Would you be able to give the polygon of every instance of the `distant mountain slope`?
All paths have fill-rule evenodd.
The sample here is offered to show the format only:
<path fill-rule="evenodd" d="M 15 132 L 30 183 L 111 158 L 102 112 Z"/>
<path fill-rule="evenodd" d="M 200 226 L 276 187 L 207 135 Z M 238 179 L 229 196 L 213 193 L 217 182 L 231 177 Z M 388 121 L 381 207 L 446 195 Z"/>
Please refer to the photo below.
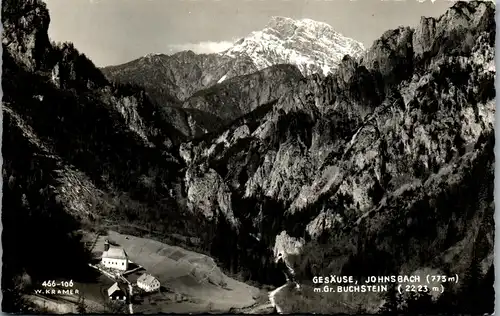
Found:
<path fill-rule="evenodd" d="M 150 54 L 127 63 L 121 65 L 102 67 L 103 73 L 113 81 L 134 84 L 144 87 L 152 97 L 156 101 L 166 105 L 176 103 L 176 99 L 181 101 L 185 100 L 196 92 L 233 77 L 249 74 L 277 64 L 289 64 L 297 66 L 304 76 L 314 73 L 320 73 L 325 75 L 336 68 L 340 61 L 346 54 L 357 57 L 363 52 L 364 48 L 362 44 L 354 40 L 342 36 L 326 23 L 318 22 L 308 19 L 297 20 L 281 17 L 273 17 L 265 28 L 261 31 L 254 32 L 235 43 L 233 47 L 226 51 L 218 54 L 196 54 L 191 51 L 184 51 L 172 55 L 158 54 Z"/>
<path fill-rule="evenodd" d="M 357 58 L 364 50 L 363 45 L 359 42 L 343 36 L 326 23 L 307 19 L 295 20 L 290 18 L 274 16 L 262 31 L 257 31 L 240 40 L 232 47 L 220 54 L 224 56 L 230 56 L 236 58 L 240 56 L 249 56 L 259 70 L 277 64 L 289 64 L 296 65 L 305 77 L 318 72 L 325 76 L 335 69 L 346 54 Z"/>
<path fill-rule="evenodd" d="M 194 109 L 182 109 L 182 101 L 197 91 L 213 85 L 224 75 L 236 76 L 242 73 L 248 73 L 258 70 L 250 63 L 246 65 L 244 59 L 235 60 L 228 58 L 220 58 L 215 55 L 197 55 L 190 51 L 186 51 L 169 56 L 161 54 L 150 54 L 146 56 L 122 65 L 105 67 L 101 69 L 107 78 L 117 83 L 142 87 L 153 102 L 158 105 L 161 112 L 170 123 L 186 137 L 190 138 L 199 136 L 207 132 L 211 132 L 223 126 L 223 120 L 219 117 Z"/>
<path fill-rule="evenodd" d="M 248 75 L 234 77 L 215 85 L 210 88 L 198 91 L 189 98 L 183 103 L 183 107 L 189 109 L 197 109 L 207 113 L 211 113 L 221 118 L 224 122 L 229 123 L 238 118 L 254 110 L 261 105 L 274 101 L 291 91 L 298 83 L 303 78 L 300 72 L 295 66 L 289 65 L 276 65 Z"/>
<path fill-rule="evenodd" d="M 216 131 L 232 120 L 237 118 L 262 104 L 272 101 L 282 95 L 302 77 L 299 71 L 293 66 L 278 65 L 270 67 L 259 72 L 252 64 L 245 64 L 246 58 L 233 59 L 216 55 L 197 55 L 189 51 L 170 56 L 164 55 L 151 55 L 117 67 L 105 67 L 102 72 L 117 82 L 124 84 L 132 84 L 144 87 L 149 97 L 158 105 L 166 119 L 187 137 L 198 137 L 208 132 Z M 172 97 L 171 92 L 178 96 Z"/>
<path fill-rule="evenodd" d="M 262 31 L 254 32 L 247 37 L 237 42 L 230 50 L 217 54 L 196 54 L 191 51 L 180 52 L 169 56 L 162 54 L 150 54 L 121 65 L 104 67 L 100 70 L 113 82 L 143 86 L 149 97 L 158 105 L 169 107 L 166 111 L 170 121 L 188 137 L 199 136 L 203 131 L 212 132 L 216 130 L 226 122 L 248 112 L 259 105 L 272 101 L 275 96 L 284 94 L 283 87 L 289 86 L 293 78 L 298 78 L 296 71 L 291 71 L 290 77 L 284 74 L 282 66 L 272 70 L 264 70 L 270 67 L 287 64 L 296 66 L 304 76 L 316 73 L 326 74 L 334 70 L 346 53 L 358 58 L 363 49 L 362 45 L 337 33 L 327 24 L 307 19 L 300 20 L 278 17 L 274 17 Z M 197 115 L 193 116 L 191 112 L 179 109 L 179 107 L 197 109 Z M 229 80 L 233 83 L 221 86 L 217 85 Z M 228 93 L 227 87 L 238 88 Z M 264 72 L 250 76 L 258 71 Z M 227 91 L 218 96 L 220 91 Z"/>
<path fill-rule="evenodd" d="M 249 58 L 242 58 L 236 59 L 215 54 L 196 54 L 191 51 L 184 51 L 172 55 L 156 54 L 150 54 L 122 65 L 103 67 L 102 71 L 107 77 L 116 82 L 131 83 L 144 87 L 154 100 L 161 104 L 168 105 L 173 105 L 188 98 L 197 91 L 207 88 L 215 84 L 223 77 L 228 78 L 251 73 L 258 70 Z"/>

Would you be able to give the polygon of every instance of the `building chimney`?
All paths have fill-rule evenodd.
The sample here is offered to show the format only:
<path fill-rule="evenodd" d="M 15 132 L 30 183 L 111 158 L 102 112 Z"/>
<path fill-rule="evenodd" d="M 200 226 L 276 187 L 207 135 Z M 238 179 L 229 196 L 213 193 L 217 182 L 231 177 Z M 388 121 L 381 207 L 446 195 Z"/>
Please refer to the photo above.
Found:
<path fill-rule="evenodd" d="M 108 251 L 110 246 L 109 247 L 109 242 L 107 239 L 104 244 L 104 251 Z"/>

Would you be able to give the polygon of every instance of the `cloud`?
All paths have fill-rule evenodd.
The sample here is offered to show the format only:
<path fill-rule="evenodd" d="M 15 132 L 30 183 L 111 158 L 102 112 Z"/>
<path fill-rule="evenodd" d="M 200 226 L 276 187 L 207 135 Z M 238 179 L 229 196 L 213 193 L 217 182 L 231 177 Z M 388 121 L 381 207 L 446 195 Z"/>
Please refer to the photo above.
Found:
<path fill-rule="evenodd" d="M 171 51 L 181 51 L 190 50 L 196 53 L 216 53 L 224 51 L 233 46 L 233 42 L 229 41 L 222 41 L 218 42 L 210 41 L 205 41 L 197 43 L 192 43 L 176 44 L 170 45 Z"/>

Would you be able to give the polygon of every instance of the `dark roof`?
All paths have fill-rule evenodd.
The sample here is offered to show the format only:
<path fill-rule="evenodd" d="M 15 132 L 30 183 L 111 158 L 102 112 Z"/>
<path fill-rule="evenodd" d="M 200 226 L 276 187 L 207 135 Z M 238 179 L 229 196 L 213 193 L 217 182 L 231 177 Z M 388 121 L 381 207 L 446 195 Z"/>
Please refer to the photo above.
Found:
<path fill-rule="evenodd" d="M 126 293 L 126 289 L 124 289 L 124 286 L 116 282 L 106 291 L 108 292 L 108 296 L 110 296 L 115 293 L 115 292 L 120 291 L 124 293 Z"/>

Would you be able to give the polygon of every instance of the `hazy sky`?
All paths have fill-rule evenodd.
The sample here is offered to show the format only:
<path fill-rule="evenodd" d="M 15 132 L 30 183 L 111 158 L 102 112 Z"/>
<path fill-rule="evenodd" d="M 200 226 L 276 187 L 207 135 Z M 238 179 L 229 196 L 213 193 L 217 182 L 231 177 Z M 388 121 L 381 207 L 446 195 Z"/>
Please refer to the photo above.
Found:
<path fill-rule="evenodd" d="M 338 32 L 361 42 L 368 48 L 384 31 L 403 25 L 414 26 L 419 22 L 421 16 L 440 16 L 453 3 L 446 0 L 438 0 L 433 3 L 429 0 L 303 0 L 45 0 L 49 8 L 51 19 L 49 33 L 52 40 L 73 42 L 80 52 L 85 53 L 98 66 L 120 64 L 150 53 L 164 53 L 168 54 L 181 50 L 190 49 L 196 52 L 215 52 L 224 50 L 234 41 L 251 33 L 264 28 L 271 16 L 284 16 L 292 18 L 308 18 L 328 23 Z"/>

